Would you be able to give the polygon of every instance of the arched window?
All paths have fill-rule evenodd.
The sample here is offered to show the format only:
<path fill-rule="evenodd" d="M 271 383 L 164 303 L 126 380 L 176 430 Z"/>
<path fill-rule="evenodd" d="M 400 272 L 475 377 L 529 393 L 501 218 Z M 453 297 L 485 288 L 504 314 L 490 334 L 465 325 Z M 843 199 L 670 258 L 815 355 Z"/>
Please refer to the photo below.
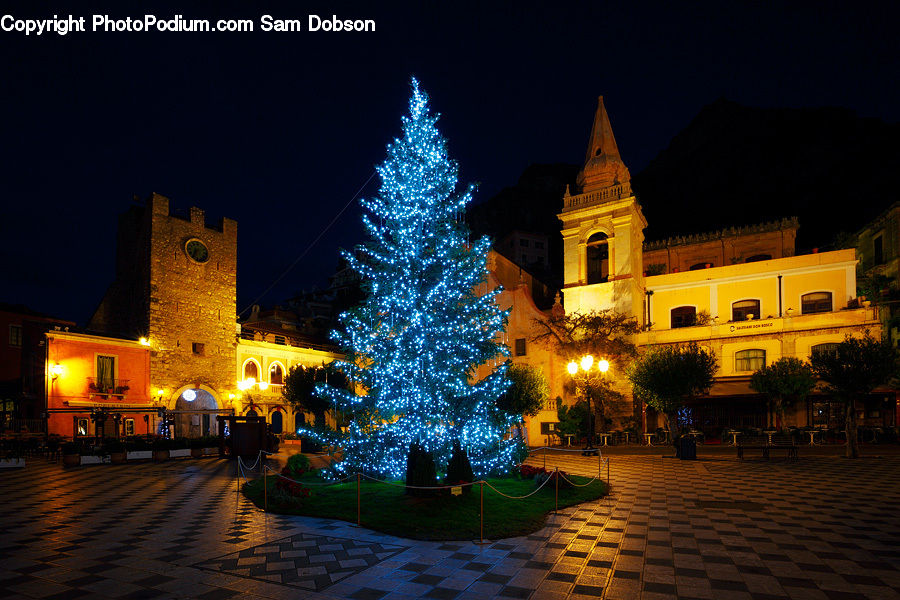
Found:
<path fill-rule="evenodd" d="M 768 260 L 772 259 L 772 256 L 769 254 L 758 254 L 750 257 L 745 260 L 746 263 L 756 262 Z"/>
<path fill-rule="evenodd" d="M 746 371 L 756 371 L 765 366 L 766 358 L 766 354 L 765 350 L 759 349 L 749 349 L 735 352 L 735 372 Z"/>
<path fill-rule="evenodd" d="M 671 309 L 671 328 L 676 328 L 692 326 L 696 323 L 696 307 L 692 306 L 683 306 Z"/>
<path fill-rule="evenodd" d="M 294 412 L 294 418 L 295 430 L 302 427 L 306 427 L 306 417 L 305 413 L 301 412 Z"/>
<path fill-rule="evenodd" d="M 283 416 L 280 410 L 275 410 L 271 415 L 271 432 L 274 434 L 279 434 L 283 432 Z"/>
<path fill-rule="evenodd" d="M 258 414 L 255 409 L 251 408 L 251 409 L 247 411 L 246 416 L 249 417 L 256 417 L 259 415 Z"/>
<path fill-rule="evenodd" d="M 810 357 L 818 354 L 831 354 L 835 353 L 837 349 L 838 343 L 831 342 L 829 343 L 825 343 L 813 345 L 810 350 Z"/>
<path fill-rule="evenodd" d="M 753 318 L 758 319 L 760 318 L 760 300 L 743 300 L 732 303 L 732 321 L 742 321 L 747 319 L 748 315 L 753 315 Z"/>
<path fill-rule="evenodd" d="M 701 262 L 693 265 L 688 269 L 692 271 L 695 270 L 699 270 L 713 267 L 715 263 L 709 262 Z"/>
<path fill-rule="evenodd" d="M 590 284 L 607 282 L 609 278 L 609 247 L 607 235 L 603 233 L 595 233 L 588 239 L 586 251 L 587 265 L 587 283 Z"/>
<path fill-rule="evenodd" d="M 812 314 L 816 313 L 829 312 L 833 310 L 832 296 L 832 292 L 812 292 L 801 296 L 801 314 Z"/>
<path fill-rule="evenodd" d="M 259 374 L 259 370 L 257 365 L 255 361 L 250 360 L 245 363 L 243 371 L 244 371 L 244 380 L 251 378 L 257 381 L 260 381 Z"/>
<path fill-rule="evenodd" d="M 274 363 L 270 366 L 269 373 L 269 383 L 277 385 L 283 385 L 284 381 L 284 372 L 280 364 Z"/>

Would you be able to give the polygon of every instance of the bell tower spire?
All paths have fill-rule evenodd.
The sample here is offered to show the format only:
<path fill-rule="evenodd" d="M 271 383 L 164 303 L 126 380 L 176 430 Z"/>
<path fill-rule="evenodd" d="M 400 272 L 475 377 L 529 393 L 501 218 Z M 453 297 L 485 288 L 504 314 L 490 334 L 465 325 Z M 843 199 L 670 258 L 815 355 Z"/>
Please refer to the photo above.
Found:
<path fill-rule="evenodd" d="M 600 95 L 592 127 L 584 166 L 578 175 L 574 189 L 567 188 L 563 198 L 563 209 L 559 216 L 563 223 L 562 232 L 564 251 L 564 289 L 565 311 L 582 313 L 611 308 L 621 313 L 641 318 L 643 307 L 643 264 L 642 253 L 643 231 L 647 224 L 640 206 L 631 189 L 630 174 L 620 155 L 603 99 Z"/>
<path fill-rule="evenodd" d="M 630 195 L 630 173 L 621 158 L 604 104 L 603 96 L 599 96 L 598 102 L 583 168 L 578 176 L 577 184 L 581 193 L 587 193 L 621 185 L 628 188 L 622 195 Z"/>

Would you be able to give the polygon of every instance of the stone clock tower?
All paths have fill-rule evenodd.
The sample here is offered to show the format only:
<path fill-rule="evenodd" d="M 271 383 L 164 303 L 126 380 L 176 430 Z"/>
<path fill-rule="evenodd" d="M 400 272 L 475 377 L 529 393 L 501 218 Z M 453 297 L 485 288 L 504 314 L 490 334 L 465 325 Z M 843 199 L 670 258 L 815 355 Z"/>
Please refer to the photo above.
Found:
<path fill-rule="evenodd" d="M 643 312 L 643 273 L 642 254 L 643 230 L 647 224 L 641 208 L 631 190 L 629 171 L 621 159 L 601 95 L 595 116 L 584 165 L 578 176 L 575 190 L 566 189 L 561 215 L 564 256 L 564 302 L 567 313 L 606 309 L 611 308 L 641 320 Z"/>
<path fill-rule="evenodd" d="M 215 227 L 206 226 L 203 210 L 191 207 L 189 216 L 172 215 L 169 199 L 154 193 L 143 206 L 134 206 L 119 218 L 116 277 L 90 322 L 89 327 L 95 330 L 134 338 L 147 337 L 151 346 L 151 383 L 154 394 L 158 388 L 164 390 L 163 403 L 172 409 L 184 390 L 207 391 L 221 408 L 229 404 L 228 393 L 235 388 L 234 375 L 236 335 L 236 270 L 237 222 L 225 218 Z"/>

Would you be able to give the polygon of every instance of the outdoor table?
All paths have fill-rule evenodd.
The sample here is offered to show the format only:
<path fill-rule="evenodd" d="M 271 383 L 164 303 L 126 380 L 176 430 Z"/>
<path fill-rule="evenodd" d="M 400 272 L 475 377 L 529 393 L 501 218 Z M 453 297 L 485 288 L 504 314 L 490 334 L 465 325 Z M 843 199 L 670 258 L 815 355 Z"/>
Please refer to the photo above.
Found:
<path fill-rule="evenodd" d="M 767 430 L 763 432 L 767 437 L 767 442 L 770 446 L 772 443 L 772 439 L 773 435 L 777 432 L 774 430 Z"/>
<path fill-rule="evenodd" d="M 623 431 L 625 438 L 625 443 L 626 445 L 630 443 L 630 433 L 629 431 L 625 431 L 624 433 Z"/>
<path fill-rule="evenodd" d="M 646 445 L 649 446 L 651 445 L 651 438 L 656 434 L 652 433 L 645 433 L 643 434 L 644 436 L 646 441 Z"/>
<path fill-rule="evenodd" d="M 810 439 L 809 443 L 810 447 L 815 445 L 814 440 L 814 435 L 819 432 L 816 430 L 808 430 L 805 432 L 809 435 Z"/>
<path fill-rule="evenodd" d="M 571 446 L 571 442 L 572 440 L 575 436 L 575 434 L 564 434 L 564 435 L 566 439 L 566 446 Z"/>
<path fill-rule="evenodd" d="M 728 432 L 732 437 L 732 441 L 731 445 L 736 446 L 737 444 L 737 438 L 740 434 L 740 431 L 737 431 L 733 430 Z"/>
<path fill-rule="evenodd" d="M 609 433 L 600 433 L 597 435 L 602 438 L 603 442 L 602 446 L 608 446 L 608 440 L 611 434 Z"/>

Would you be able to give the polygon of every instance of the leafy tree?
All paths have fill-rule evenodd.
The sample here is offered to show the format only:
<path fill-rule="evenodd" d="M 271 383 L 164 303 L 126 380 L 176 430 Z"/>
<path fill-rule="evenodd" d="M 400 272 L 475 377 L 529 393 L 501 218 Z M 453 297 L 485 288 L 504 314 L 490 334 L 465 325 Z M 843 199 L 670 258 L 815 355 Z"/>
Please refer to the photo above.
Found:
<path fill-rule="evenodd" d="M 549 386 L 542 371 L 526 364 L 512 364 L 507 371 L 507 377 L 511 382 L 510 387 L 497 399 L 497 407 L 517 419 L 516 423 L 521 437 L 521 430 L 522 416 L 535 416 L 540 412 L 549 393 Z"/>
<path fill-rule="evenodd" d="M 342 460 L 335 468 L 401 478 L 406 474 L 407 455 L 413 445 L 432 455 L 437 464 L 447 464 L 455 441 L 465 448 L 476 476 L 508 471 L 515 462 L 517 442 L 503 438 L 514 420 L 497 408 L 496 400 L 510 384 L 504 375 L 508 365 L 495 359 L 509 352 L 497 339 L 505 327 L 507 314 L 495 304 L 499 289 L 486 289 L 487 259 L 491 243 L 488 238 L 471 240 L 463 215 L 474 189 L 470 186 L 458 189 L 458 166 L 447 155 L 446 142 L 436 127 L 437 116 L 430 111 L 427 97 L 413 78 L 408 117 L 403 117 L 403 135 L 388 145 L 386 161 L 377 168 L 382 181 L 378 195 L 361 201 L 366 212 L 363 222 L 371 239 L 354 253 L 342 253 L 351 268 L 360 274 L 367 295 L 362 304 L 340 315 L 340 326 L 331 334 L 346 356 L 339 366 L 356 385 L 351 391 L 322 386 L 323 394 L 354 416 L 347 431 L 330 440 L 342 449 Z M 489 374 L 476 381 L 474 375 L 480 366 L 490 364 Z"/>
<path fill-rule="evenodd" d="M 320 428 L 325 424 L 325 413 L 332 408 L 332 404 L 328 399 L 317 393 L 315 389 L 317 384 L 325 383 L 327 379 L 325 368 L 308 367 L 301 365 L 296 365 L 290 369 L 285 378 L 282 390 L 282 396 L 287 403 L 304 411 L 313 413 L 315 420 L 315 427 Z"/>
<path fill-rule="evenodd" d="M 675 441 L 680 430 L 677 421 L 677 412 L 689 399 L 708 392 L 714 381 L 714 376 L 718 367 L 715 355 L 705 350 L 693 341 L 683 346 L 670 345 L 653 347 L 640 357 L 626 374 L 634 388 L 635 394 L 656 410 L 666 415 L 667 425 L 671 439 Z"/>
<path fill-rule="evenodd" d="M 562 399 L 558 397 L 557 404 L 557 413 L 558 421 L 557 430 L 564 435 L 573 435 L 581 437 L 586 435 L 589 427 L 588 422 L 589 410 L 585 401 L 581 400 L 570 406 L 563 404 Z"/>
<path fill-rule="evenodd" d="M 785 427 L 785 402 L 795 404 L 804 400 L 816 385 L 817 379 L 810 364 L 794 357 L 783 357 L 769 365 L 764 366 L 752 374 L 750 385 L 751 389 L 767 396 L 783 428 Z"/>
<path fill-rule="evenodd" d="M 847 458 L 858 458 L 859 452 L 857 437 L 856 403 L 878 386 L 889 382 L 897 373 L 897 350 L 887 341 L 875 340 L 867 330 L 863 338 L 856 338 L 847 336 L 843 342 L 839 343 L 833 352 L 821 352 L 813 354 L 810 362 L 815 373 L 827 385 L 826 390 L 836 399 L 844 403 L 846 408 L 845 428 L 847 440 L 846 454 Z"/>
<path fill-rule="evenodd" d="M 616 371 L 624 372 L 628 364 L 638 353 L 630 338 L 641 330 L 634 318 L 609 309 L 585 313 L 555 314 L 545 319 L 535 319 L 534 324 L 537 333 L 532 340 L 549 347 L 566 361 L 579 361 L 585 355 L 593 356 L 597 365 L 601 359 L 607 360 Z M 606 423 L 606 416 L 613 403 L 621 400 L 624 396 L 614 388 L 614 379 L 601 373 L 595 369 L 586 373 L 582 371 L 570 381 L 569 390 L 586 399 L 593 401 L 593 406 L 602 423 Z"/>

